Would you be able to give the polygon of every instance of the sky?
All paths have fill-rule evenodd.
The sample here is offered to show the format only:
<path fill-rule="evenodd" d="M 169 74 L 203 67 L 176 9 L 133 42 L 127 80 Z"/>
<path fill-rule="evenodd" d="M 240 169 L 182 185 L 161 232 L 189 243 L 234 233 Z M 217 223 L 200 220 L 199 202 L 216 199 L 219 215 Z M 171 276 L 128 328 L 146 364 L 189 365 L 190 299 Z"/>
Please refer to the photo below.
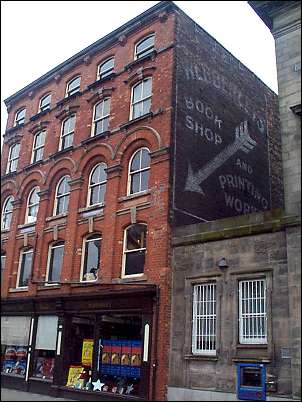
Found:
<path fill-rule="evenodd" d="M 1 3 L 1 140 L 6 127 L 7 113 L 3 100 L 10 96 L 70 57 L 159 2 L 157 1 L 3 1 Z M 175 1 L 175 4 L 179 7 L 261 79 L 268 86 L 277 93 L 277 79 L 274 40 L 269 30 L 248 4 L 246 1 Z"/>

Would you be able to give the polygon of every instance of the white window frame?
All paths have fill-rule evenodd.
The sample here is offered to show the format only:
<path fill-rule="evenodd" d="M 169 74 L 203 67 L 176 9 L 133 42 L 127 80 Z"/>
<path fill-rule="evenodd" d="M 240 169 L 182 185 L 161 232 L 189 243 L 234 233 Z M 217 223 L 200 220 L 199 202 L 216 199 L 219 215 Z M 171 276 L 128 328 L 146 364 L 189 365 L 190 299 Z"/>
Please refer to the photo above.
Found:
<path fill-rule="evenodd" d="M 217 287 L 215 282 L 209 282 L 205 283 L 193 284 L 192 323 L 192 353 L 200 355 L 216 355 L 217 335 Z M 209 336 L 214 337 L 215 348 L 206 346 L 206 340 Z M 214 333 L 210 333 L 210 322 L 214 322 Z M 202 347 L 198 347 L 198 337 L 201 338 L 199 345 Z M 205 319 L 205 334 L 203 323 Z M 211 312 L 209 309 L 209 303 L 211 306 Z"/>
<path fill-rule="evenodd" d="M 238 284 L 238 292 L 239 314 L 239 340 L 240 344 L 267 344 L 267 327 L 268 329 L 267 320 L 267 278 L 260 278 L 256 279 L 239 280 Z M 253 292 L 253 284 L 252 286 L 250 295 L 249 283 L 256 284 L 256 293 L 263 285 L 263 297 L 257 297 Z M 259 333 L 258 329 L 261 324 L 259 323 L 259 319 L 264 319 L 264 337 L 258 337 Z M 248 300 L 252 302 L 251 307 L 252 305 L 251 311 L 243 313 L 243 304 L 245 300 L 246 309 L 250 308 Z M 244 318 L 253 318 L 251 324 Z M 254 311 L 254 300 L 256 303 L 256 311 Z"/>
<path fill-rule="evenodd" d="M 137 252 L 141 250 L 144 250 L 145 254 L 145 258 L 146 260 L 147 248 L 148 247 L 143 247 L 138 249 L 130 250 L 126 250 L 127 242 L 127 235 L 128 229 L 132 228 L 131 227 L 136 225 L 136 224 L 145 226 L 146 228 L 146 246 L 147 244 L 147 233 L 148 235 L 147 228 L 148 230 L 147 224 L 139 222 L 138 223 L 130 225 L 124 229 L 123 249 L 122 268 L 122 278 L 126 278 L 139 277 L 144 275 L 144 272 L 140 273 L 127 275 L 125 274 L 126 262 L 126 255 L 133 252 Z"/>
<path fill-rule="evenodd" d="M 1 219 L 1 230 L 9 230 L 11 225 L 13 211 L 13 207 L 11 211 L 6 211 L 7 205 L 9 203 L 10 199 L 12 199 L 11 203 L 12 202 L 14 201 L 14 197 L 11 195 L 7 197 L 6 198 L 3 204 Z M 4 228 L 5 216 L 10 215 L 11 215 L 10 222 L 9 226 Z"/>
<path fill-rule="evenodd" d="M 88 187 L 87 200 L 87 204 L 86 202 L 87 207 L 91 206 L 100 205 L 104 205 L 104 201 L 100 203 L 92 204 L 90 202 L 91 195 L 91 191 L 92 187 L 100 186 L 105 185 L 106 188 L 107 178 L 107 173 L 106 176 L 106 180 L 104 181 L 99 182 L 95 184 L 91 185 L 91 179 L 94 172 L 98 166 L 103 165 L 105 166 L 105 169 L 107 169 L 107 165 L 103 162 L 96 164 L 91 170 L 89 177 Z M 104 198 L 105 200 L 106 189 L 105 187 Z"/>
<path fill-rule="evenodd" d="M 134 119 L 133 115 L 134 110 L 134 106 L 140 103 L 143 105 L 143 103 L 147 101 L 148 99 L 152 99 L 152 88 L 153 86 L 152 77 L 148 76 L 150 77 L 145 77 L 145 78 L 134 85 L 132 86 L 131 93 L 130 113 L 130 117 L 129 120 L 130 120 Z M 141 97 L 140 100 L 136 101 L 135 103 L 133 102 L 134 94 L 134 90 L 137 86 L 142 85 L 141 91 L 141 95 L 142 97 L 144 81 L 145 82 L 149 80 L 151 80 L 151 91 L 149 96 L 147 96 L 144 98 Z M 143 116 L 147 113 L 144 114 L 134 118 L 138 118 Z M 149 113 L 151 109 L 152 102 L 151 100 L 150 107 Z"/>
<path fill-rule="evenodd" d="M 40 112 L 44 111 L 48 109 L 50 109 L 51 100 L 51 93 L 48 93 L 46 94 L 40 99 L 38 112 Z M 48 96 L 50 99 L 49 98 L 49 103 L 43 106 L 42 107 L 42 103 Z"/>
<path fill-rule="evenodd" d="M 127 191 L 127 195 L 138 194 L 147 191 L 149 187 L 149 182 L 148 184 L 148 188 L 143 190 L 141 190 L 141 173 L 148 170 L 150 171 L 150 165 L 147 167 L 139 169 L 135 171 L 131 172 L 131 165 L 133 160 L 137 153 L 138 153 L 143 150 L 147 150 L 150 156 L 150 151 L 147 147 L 143 147 L 141 148 L 134 152 L 135 153 L 131 156 L 128 167 L 128 172 Z M 137 192 L 131 193 L 131 189 L 132 177 L 134 174 L 137 174 L 140 173 L 140 190 Z M 150 179 L 150 175 L 149 173 L 149 177 Z"/>
<path fill-rule="evenodd" d="M 81 79 L 81 75 L 79 75 L 73 78 L 69 81 L 67 82 L 66 86 L 66 90 L 65 97 L 68 97 L 80 91 Z M 80 78 L 79 85 L 73 89 L 71 90 L 69 90 L 70 85 L 79 78 Z"/>
<path fill-rule="evenodd" d="M 33 248 L 29 248 L 31 249 L 24 249 L 20 251 L 19 259 L 18 270 L 16 281 L 16 289 L 28 289 L 28 286 L 19 286 L 20 277 L 21 273 L 21 269 L 23 257 L 24 254 L 27 254 L 32 253 L 32 265 L 33 263 L 34 252 Z M 33 268 L 31 264 L 31 271 L 32 269 Z"/>
<path fill-rule="evenodd" d="M 59 151 L 66 149 L 67 149 L 73 145 L 74 136 L 76 121 L 76 116 L 74 113 L 63 120 L 61 124 L 61 131 L 59 147 Z M 64 128 L 65 122 L 74 117 L 74 126 L 73 130 L 64 133 Z M 68 136 L 72 136 L 72 143 L 70 146 L 63 148 L 62 149 L 63 142 L 63 138 L 67 137 Z"/>
<path fill-rule="evenodd" d="M 29 220 L 30 215 L 29 214 L 29 210 L 31 207 L 38 206 L 37 213 L 38 215 L 39 205 L 39 201 L 35 203 L 30 204 L 30 199 L 33 194 L 36 190 L 38 192 L 40 191 L 39 187 L 34 187 L 30 192 L 27 199 L 27 204 L 25 218 L 25 223 L 32 223 L 36 222 L 38 216 L 34 217 L 36 219 Z M 39 199 L 40 201 L 40 198 L 38 194 Z"/>
<path fill-rule="evenodd" d="M 80 278 L 80 282 L 95 282 L 97 281 L 99 276 L 98 273 L 99 265 L 97 268 L 97 278 L 96 278 L 92 280 L 85 279 L 83 278 L 84 270 L 85 255 L 86 251 L 86 247 L 87 243 L 96 240 L 100 240 L 102 243 L 102 238 L 101 234 L 97 233 L 93 233 L 88 235 L 83 238 L 82 250 L 81 263 Z M 99 261 L 100 263 L 101 255 L 101 249 L 99 252 Z M 98 236 L 98 238 L 89 239 L 90 237 L 94 237 L 92 236 Z"/>
<path fill-rule="evenodd" d="M 140 41 L 136 43 L 135 47 L 134 56 L 134 60 L 137 60 L 147 55 L 153 51 L 155 46 L 155 35 L 154 33 L 149 35 L 148 35 L 140 40 Z M 154 40 L 152 45 L 150 45 L 142 51 L 140 51 L 138 55 L 137 51 L 137 47 L 143 43 L 145 41 L 153 36 Z M 144 52 L 148 51 L 148 53 L 143 55 L 144 56 L 140 56 L 141 53 L 146 53 Z"/>
<path fill-rule="evenodd" d="M 46 130 L 42 130 L 42 131 L 37 132 L 34 137 L 33 142 L 32 155 L 31 159 L 31 163 L 34 163 L 39 161 L 43 159 L 44 149 L 45 144 Z M 44 133 L 44 140 L 42 145 L 36 146 L 36 141 L 38 136 Z M 35 157 L 37 153 L 40 149 L 43 149 L 42 155 L 41 159 L 35 160 Z"/>
<path fill-rule="evenodd" d="M 14 126 L 18 126 L 25 123 L 26 109 L 27 108 L 23 108 L 21 109 L 20 109 L 16 112 L 14 122 Z M 19 119 L 19 114 L 24 111 L 24 116 L 20 118 Z"/>
<path fill-rule="evenodd" d="M 57 248 L 64 247 L 64 252 L 65 254 L 65 243 L 63 240 L 59 240 L 59 241 L 54 242 L 49 245 L 48 251 L 47 266 L 45 280 L 45 286 L 59 285 L 57 284 L 60 282 L 49 282 L 49 275 L 51 258 L 52 250 L 56 249 Z M 60 275 L 62 275 L 62 269 L 64 260 L 64 253 L 63 255 L 62 263 L 61 267 L 61 271 Z"/>
<path fill-rule="evenodd" d="M 107 59 L 100 64 L 98 65 L 97 70 L 97 80 L 99 80 L 105 78 L 111 74 L 114 70 L 115 62 L 115 58 L 113 57 L 111 57 Z M 107 69 L 101 73 L 100 71 L 103 65 L 110 61 L 111 60 L 113 60 L 113 67 Z"/>
<path fill-rule="evenodd" d="M 68 175 L 64 175 L 58 182 L 56 187 L 55 196 L 54 207 L 53 212 L 53 216 L 58 216 L 66 213 L 67 211 L 64 212 L 60 214 L 55 213 L 57 212 L 58 198 L 66 197 L 68 194 L 68 198 L 70 195 L 70 191 L 67 193 L 61 194 L 63 195 L 58 196 L 58 190 L 61 183 L 66 177 L 68 181 L 69 179 L 70 181 L 70 176 Z M 68 205 L 69 207 L 69 202 Z"/>
<path fill-rule="evenodd" d="M 109 123 L 111 98 L 109 97 L 107 97 L 98 102 L 94 105 L 93 114 L 92 128 L 91 133 L 91 137 L 92 137 L 96 136 L 95 132 L 96 124 L 101 121 L 103 121 L 108 118 L 108 129 L 109 127 Z M 95 117 L 96 113 L 96 109 L 98 105 L 99 105 L 102 104 L 102 115 L 97 120 Z M 104 110 L 104 103 L 105 101 L 109 101 L 109 113 L 105 115 L 103 114 Z M 101 135 L 105 132 L 109 130 L 107 129 L 108 130 L 104 130 L 100 133 L 97 135 Z"/>
<path fill-rule="evenodd" d="M 11 173 L 17 171 L 18 166 L 18 162 L 20 153 L 20 143 L 16 143 L 16 144 L 11 145 L 9 149 L 9 154 L 7 164 L 6 174 Z M 18 152 L 17 156 L 13 157 L 12 156 L 12 152 L 15 147 L 18 147 Z M 11 170 L 11 167 L 14 161 L 17 161 L 16 164 L 15 170 Z"/>

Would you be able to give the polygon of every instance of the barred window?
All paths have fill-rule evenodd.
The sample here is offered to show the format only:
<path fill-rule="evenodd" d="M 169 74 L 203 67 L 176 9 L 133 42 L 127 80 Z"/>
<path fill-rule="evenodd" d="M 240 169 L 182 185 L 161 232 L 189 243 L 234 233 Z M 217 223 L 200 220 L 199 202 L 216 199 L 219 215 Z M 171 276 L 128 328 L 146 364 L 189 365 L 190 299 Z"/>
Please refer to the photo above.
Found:
<path fill-rule="evenodd" d="M 194 285 L 193 290 L 193 318 L 192 341 L 192 354 L 199 354 L 216 355 L 216 284 L 212 283 L 208 283 L 206 284 L 202 284 Z"/>
<path fill-rule="evenodd" d="M 256 279 L 254 280 L 245 280 L 239 282 L 239 342 L 245 344 L 262 344 L 267 343 L 267 324 L 266 301 L 266 279 Z"/>

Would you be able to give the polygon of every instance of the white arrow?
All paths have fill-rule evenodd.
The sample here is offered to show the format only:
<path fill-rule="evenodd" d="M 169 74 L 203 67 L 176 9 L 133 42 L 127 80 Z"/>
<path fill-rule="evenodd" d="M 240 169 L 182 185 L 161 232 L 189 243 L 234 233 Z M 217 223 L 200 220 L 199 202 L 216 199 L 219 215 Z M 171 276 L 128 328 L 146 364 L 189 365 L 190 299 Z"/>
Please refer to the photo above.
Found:
<path fill-rule="evenodd" d="M 257 144 L 249 135 L 248 130 L 248 121 L 240 122 L 240 126 L 237 126 L 235 130 L 235 139 L 233 143 L 229 145 L 204 166 L 203 168 L 194 173 L 190 161 L 188 167 L 188 173 L 185 186 L 185 191 L 197 192 L 205 196 L 204 192 L 200 186 L 201 183 L 205 180 L 217 169 L 221 166 L 229 159 L 239 150 L 249 153 Z"/>

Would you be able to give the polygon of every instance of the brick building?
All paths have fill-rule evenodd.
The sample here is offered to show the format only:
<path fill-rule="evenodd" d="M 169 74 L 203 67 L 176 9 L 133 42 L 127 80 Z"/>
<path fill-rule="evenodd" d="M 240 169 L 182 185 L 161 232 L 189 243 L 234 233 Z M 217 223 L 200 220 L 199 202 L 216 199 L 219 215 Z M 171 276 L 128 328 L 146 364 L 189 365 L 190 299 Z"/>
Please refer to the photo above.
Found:
<path fill-rule="evenodd" d="M 171 2 L 163 1 L 80 52 L 5 100 L 9 113 L 2 154 L 1 226 L 2 308 L 2 382 L 4 386 L 82 399 L 118 398 L 164 400 L 167 393 L 170 341 L 171 265 L 171 228 L 179 226 L 278 208 L 282 205 L 280 142 L 276 109 L 276 96 L 260 80 Z"/>

